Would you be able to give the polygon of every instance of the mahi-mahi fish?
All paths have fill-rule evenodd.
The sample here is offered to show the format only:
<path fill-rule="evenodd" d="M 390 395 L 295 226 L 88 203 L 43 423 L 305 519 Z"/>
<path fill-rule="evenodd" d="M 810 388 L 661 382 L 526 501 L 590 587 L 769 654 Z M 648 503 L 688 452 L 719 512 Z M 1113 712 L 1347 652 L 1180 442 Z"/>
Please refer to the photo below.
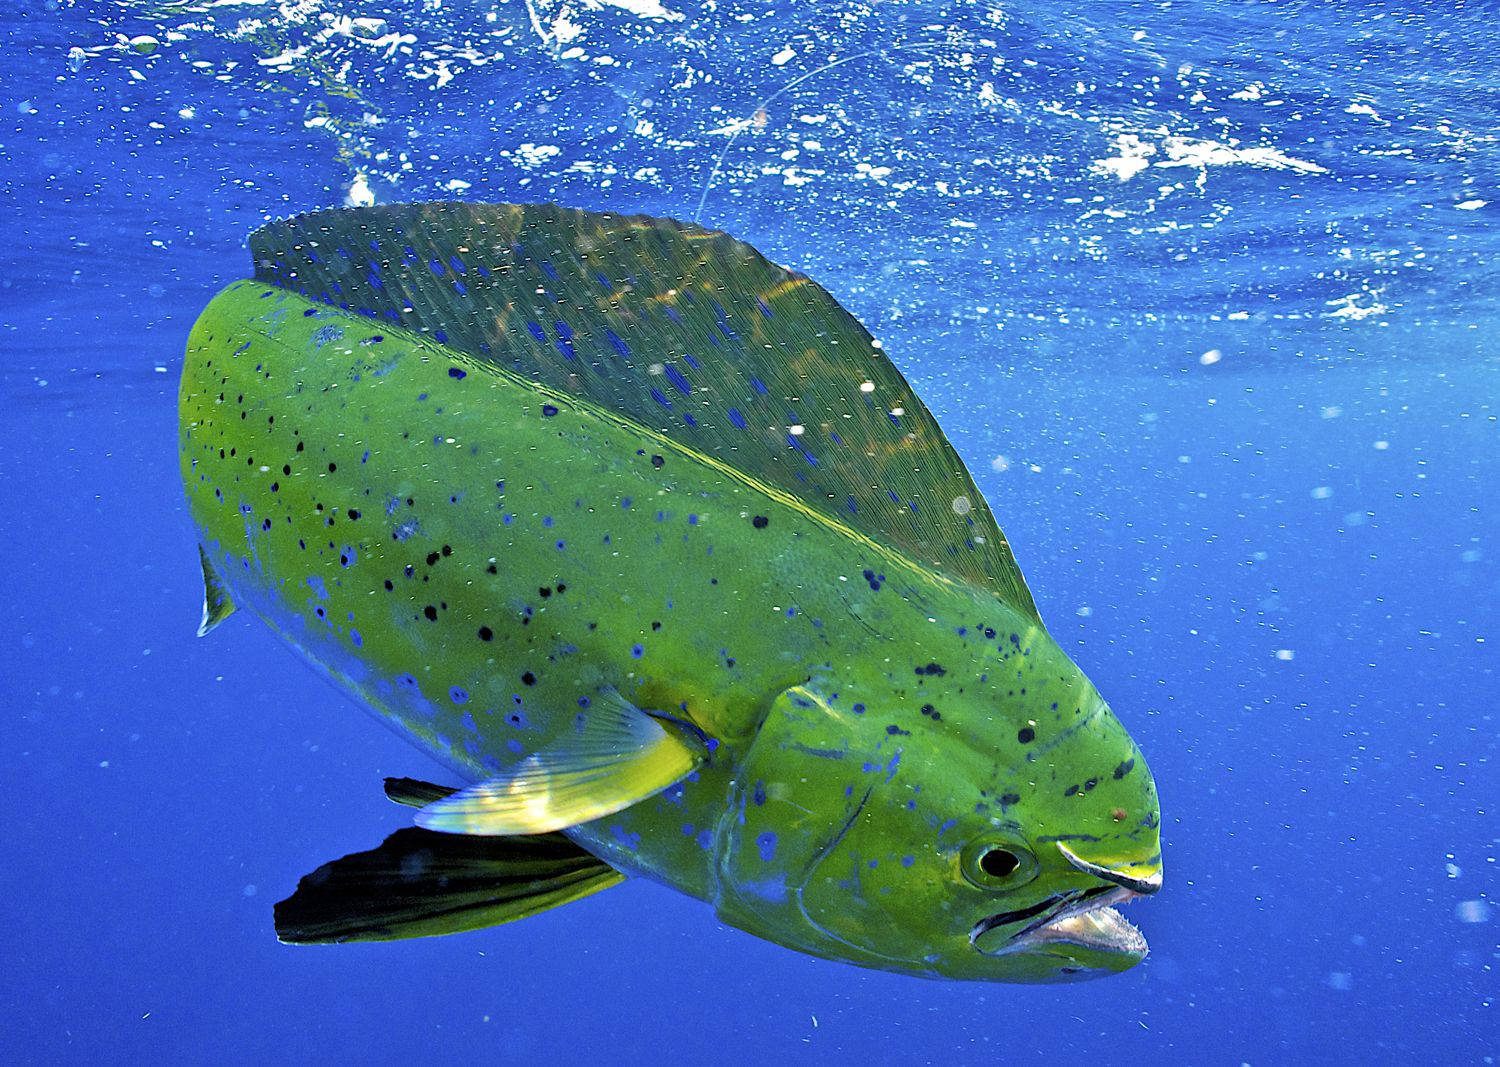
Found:
<path fill-rule="evenodd" d="M 1145 958 L 1145 939 L 1113 906 L 1160 888 L 1159 807 L 1153 780 L 1137 748 L 1099 693 L 1045 630 L 1008 544 L 958 455 L 881 347 L 821 286 L 725 234 L 669 220 L 536 206 L 436 203 L 315 212 L 265 226 L 250 238 L 255 274 L 219 292 L 191 330 L 180 388 L 180 463 L 206 584 L 202 634 L 240 607 L 258 616 L 334 683 L 452 771 L 451 784 L 388 778 L 387 796 L 418 810 L 379 847 L 323 865 L 275 909 L 278 937 L 292 943 L 396 939 L 474 930 L 538 913 L 639 875 L 712 903 L 724 922 L 808 954 L 912 975 L 996 981 L 1063 981 L 1123 971 Z"/>

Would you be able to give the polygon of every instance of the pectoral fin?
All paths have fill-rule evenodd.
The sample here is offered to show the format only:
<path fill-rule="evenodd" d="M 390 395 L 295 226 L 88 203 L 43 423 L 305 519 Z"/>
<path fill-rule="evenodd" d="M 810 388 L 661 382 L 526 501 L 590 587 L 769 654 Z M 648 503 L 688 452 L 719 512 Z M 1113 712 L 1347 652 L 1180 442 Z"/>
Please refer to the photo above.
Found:
<path fill-rule="evenodd" d="M 558 833 L 511 838 L 466 837 L 407 827 L 389 836 L 379 848 L 334 860 L 301 879 L 295 894 L 275 906 L 277 938 L 286 943 L 301 944 L 392 940 L 437 936 L 473 930 L 517 920 L 589 895 L 622 881 L 624 876 Z"/>
<path fill-rule="evenodd" d="M 204 637 L 234 612 L 235 606 L 210 562 L 204 549 L 200 544 L 198 547 L 204 585 L 204 597 L 202 617 L 197 634 L 198 638 Z"/>
<path fill-rule="evenodd" d="M 426 805 L 416 815 L 416 823 L 425 829 L 457 834 L 506 835 L 544 833 L 596 819 L 629 806 L 677 782 L 693 770 L 705 756 L 703 746 L 679 726 L 656 719 L 610 689 L 593 700 L 591 707 L 578 714 L 568 735 L 523 760 L 507 774 L 481 782 Z"/>

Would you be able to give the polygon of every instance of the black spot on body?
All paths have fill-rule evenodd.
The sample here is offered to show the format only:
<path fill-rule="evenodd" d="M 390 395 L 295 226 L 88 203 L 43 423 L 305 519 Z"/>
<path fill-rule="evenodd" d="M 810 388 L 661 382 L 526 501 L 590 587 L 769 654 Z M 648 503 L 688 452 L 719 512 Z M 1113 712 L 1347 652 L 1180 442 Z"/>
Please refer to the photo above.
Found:
<path fill-rule="evenodd" d="M 1030 744 L 1035 738 L 1035 730 L 1031 727 L 1027 726 L 1020 729 L 1017 734 L 1017 739 L 1020 744 Z"/>
<path fill-rule="evenodd" d="M 433 605 L 429 604 L 424 607 L 423 613 L 429 621 L 435 621 L 438 615 L 437 608 Z"/>
<path fill-rule="evenodd" d="M 480 626 L 477 632 L 479 638 L 483 641 L 488 642 L 493 639 L 493 632 L 491 628 L 487 626 Z"/>
<path fill-rule="evenodd" d="M 1133 768 L 1136 761 L 1132 758 L 1121 763 L 1114 769 L 1113 776 L 1114 780 L 1119 780 L 1126 776 Z"/>
<path fill-rule="evenodd" d="M 664 458 L 660 455 L 651 455 L 651 463 L 653 468 L 660 469 L 664 466 Z"/>
<path fill-rule="evenodd" d="M 536 682 L 536 676 L 530 671 L 524 672 L 521 679 L 524 684 L 528 686 L 533 686 Z"/>
<path fill-rule="evenodd" d="M 769 523 L 769 519 L 765 516 L 757 515 L 752 518 L 752 524 L 755 529 L 763 529 L 767 527 Z"/>

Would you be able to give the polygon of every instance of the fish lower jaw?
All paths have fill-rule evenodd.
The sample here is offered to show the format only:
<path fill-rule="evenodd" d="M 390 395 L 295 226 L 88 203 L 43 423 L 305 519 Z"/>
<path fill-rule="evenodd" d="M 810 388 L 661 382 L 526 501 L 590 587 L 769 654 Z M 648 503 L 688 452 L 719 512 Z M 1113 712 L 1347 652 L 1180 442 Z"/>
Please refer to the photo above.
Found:
<path fill-rule="evenodd" d="M 1114 907 L 1102 906 L 1086 912 L 1065 917 L 1046 924 L 1026 936 L 1027 947 L 1036 947 L 1042 944 L 1057 943 L 1073 945 L 1093 951 L 1142 958 L 1148 953 L 1148 945 L 1142 933 Z"/>
<path fill-rule="evenodd" d="M 1147 955 L 1148 947 L 1144 935 L 1115 908 L 1142 895 L 1126 888 L 1118 888 L 1072 904 L 1046 919 L 1035 923 L 1014 936 L 1007 945 L 987 955 L 998 956 L 1030 952 L 1047 952 L 1049 947 L 1064 948 L 1071 946 L 1091 952 L 1137 961 Z M 981 921 L 970 940 L 977 942 L 980 931 L 987 924 Z"/>

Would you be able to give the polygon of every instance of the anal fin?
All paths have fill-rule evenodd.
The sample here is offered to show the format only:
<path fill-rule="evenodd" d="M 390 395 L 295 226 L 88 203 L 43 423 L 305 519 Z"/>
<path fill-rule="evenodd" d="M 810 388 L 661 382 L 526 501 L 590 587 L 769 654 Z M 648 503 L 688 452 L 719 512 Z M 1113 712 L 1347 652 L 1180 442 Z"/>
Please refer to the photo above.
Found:
<path fill-rule="evenodd" d="M 206 552 L 200 543 L 198 547 L 204 586 L 204 597 L 202 617 L 197 633 L 200 638 L 208 634 L 235 611 L 235 606 L 228 593 L 209 560 Z"/>
<path fill-rule="evenodd" d="M 275 906 L 275 923 L 279 941 L 295 944 L 383 941 L 446 935 L 507 923 L 584 897 L 622 881 L 625 877 L 559 833 L 510 838 L 472 837 L 405 828 L 389 836 L 377 849 L 349 855 L 324 865 L 302 879 L 293 895 Z"/>

